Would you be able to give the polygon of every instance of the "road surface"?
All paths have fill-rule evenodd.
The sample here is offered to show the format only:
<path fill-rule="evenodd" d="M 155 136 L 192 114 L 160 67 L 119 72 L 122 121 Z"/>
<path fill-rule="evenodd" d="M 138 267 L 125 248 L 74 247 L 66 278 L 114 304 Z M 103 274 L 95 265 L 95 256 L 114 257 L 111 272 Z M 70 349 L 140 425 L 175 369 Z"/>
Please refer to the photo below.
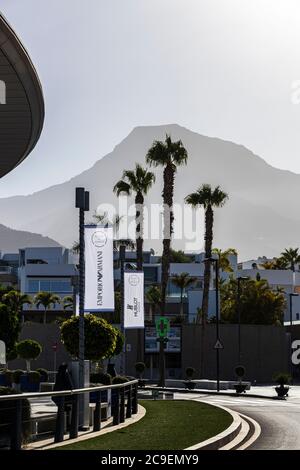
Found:
<path fill-rule="evenodd" d="M 248 397 L 246 396 L 233 397 L 189 394 L 185 396 L 181 395 L 180 398 L 186 398 L 200 399 L 216 405 L 222 405 L 251 417 L 259 423 L 262 431 L 260 436 L 257 440 L 248 450 L 300 450 L 300 396 L 290 396 L 285 400 L 274 400 Z M 177 393 L 176 399 L 180 397 Z"/>

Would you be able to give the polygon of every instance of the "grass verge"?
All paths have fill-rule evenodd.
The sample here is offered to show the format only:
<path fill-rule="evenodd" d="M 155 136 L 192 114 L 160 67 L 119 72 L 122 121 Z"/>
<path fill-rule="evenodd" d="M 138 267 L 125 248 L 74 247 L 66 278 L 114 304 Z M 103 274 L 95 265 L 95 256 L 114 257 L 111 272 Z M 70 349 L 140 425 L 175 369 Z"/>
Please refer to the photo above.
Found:
<path fill-rule="evenodd" d="M 225 430 L 232 422 L 232 418 L 230 414 L 223 410 L 208 404 L 185 400 L 163 401 L 157 401 L 143 400 L 139 403 L 146 408 L 146 416 L 138 422 L 127 427 L 98 437 L 59 447 L 54 450 L 180 450 L 205 440 Z"/>

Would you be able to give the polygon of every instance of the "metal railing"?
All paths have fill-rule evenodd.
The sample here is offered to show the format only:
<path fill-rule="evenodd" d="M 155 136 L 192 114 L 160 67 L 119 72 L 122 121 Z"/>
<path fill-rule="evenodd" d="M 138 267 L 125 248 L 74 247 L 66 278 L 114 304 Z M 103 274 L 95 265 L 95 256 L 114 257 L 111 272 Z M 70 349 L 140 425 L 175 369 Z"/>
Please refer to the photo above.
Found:
<path fill-rule="evenodd" d="M 65 427 L 65 396 L 70 404 L 70 396 L 71 398 L 71 416 L 69 432 L 69 438 L 72 439 L 78 437 L 79 427 L 79 395 L 86 394 L 92 392 L 96 395 L 93 424 L 93 432 L 101 431 L 101 414 L 102 392 L 110 390 L 115 392 L 111 405 L 112 421 L 113 426 L 123 422 L 138 411 L 138 380 L 132 380 L 123 384 L 106 385 L 69 390 L 32 393 L 23 393 L 0 396 L 0 416 L 7 410 L 13 410 L 11 414 L 11 419 L 9 423 L 0 423 L 0 426 L 9 426 L 10 430 L 10 450 L 22 450 L 23 436 L 22 424 L 25 422 L 22 415 L 24 404 L 28 402 L 24 400 L 52 397 L 57 398 L 57 403 L 56 419 L 54 435 L 54 442 L 56 443 L 64 441 Z M 8 408 L 1 407 L 2 402 L 8 402 Z M 13 402 L 13 406 L 9 406 L 9 402 Z"/>

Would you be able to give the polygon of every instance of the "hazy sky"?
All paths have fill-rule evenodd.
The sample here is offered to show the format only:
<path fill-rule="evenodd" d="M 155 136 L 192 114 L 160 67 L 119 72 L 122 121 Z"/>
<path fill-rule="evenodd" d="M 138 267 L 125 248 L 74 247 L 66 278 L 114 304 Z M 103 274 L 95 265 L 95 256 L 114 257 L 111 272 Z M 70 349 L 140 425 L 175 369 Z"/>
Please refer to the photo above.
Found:
<path fill-rule="evenodd" d="M 46 118 L 43 133 L 35 150 L 17 169 L 1 180 L 0 196 L 29 193 L 66 180 L 87 168 L 108 152 L 136 126 L 169 123 L 178 123 L 202 134 L 219 137 L 245 145 L 273 165 L 300 173 L 300 104 L 293 104 L 291 98 L 291 84 L 300 78 L 300 0 L 0 0 L 0 9 L 23 41 L 39 73 L 43 85 L 46 107 Z"/>

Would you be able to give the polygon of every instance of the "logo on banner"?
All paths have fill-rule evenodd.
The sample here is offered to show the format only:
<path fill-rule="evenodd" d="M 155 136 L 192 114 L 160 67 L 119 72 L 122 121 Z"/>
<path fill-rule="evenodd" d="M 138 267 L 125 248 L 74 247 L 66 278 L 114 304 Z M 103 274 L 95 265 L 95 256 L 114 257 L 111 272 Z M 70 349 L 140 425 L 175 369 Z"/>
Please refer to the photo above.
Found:
<path fill-rule="evenodd" d="M 105 246 L 107 242 L 107 237 L 105 233 L 101 231 L 97 231 L 93 233 L 91 238 L 93 245 L 97 247 L 97 248 L 101 248 Z"/>
<path fill-rule="evenodd" d="M 131 286 L 137 286 L 140 282 L 140 280 L 138 276 L 133 274 L 131 276 L 130 274 L 128 281 Z"/>

